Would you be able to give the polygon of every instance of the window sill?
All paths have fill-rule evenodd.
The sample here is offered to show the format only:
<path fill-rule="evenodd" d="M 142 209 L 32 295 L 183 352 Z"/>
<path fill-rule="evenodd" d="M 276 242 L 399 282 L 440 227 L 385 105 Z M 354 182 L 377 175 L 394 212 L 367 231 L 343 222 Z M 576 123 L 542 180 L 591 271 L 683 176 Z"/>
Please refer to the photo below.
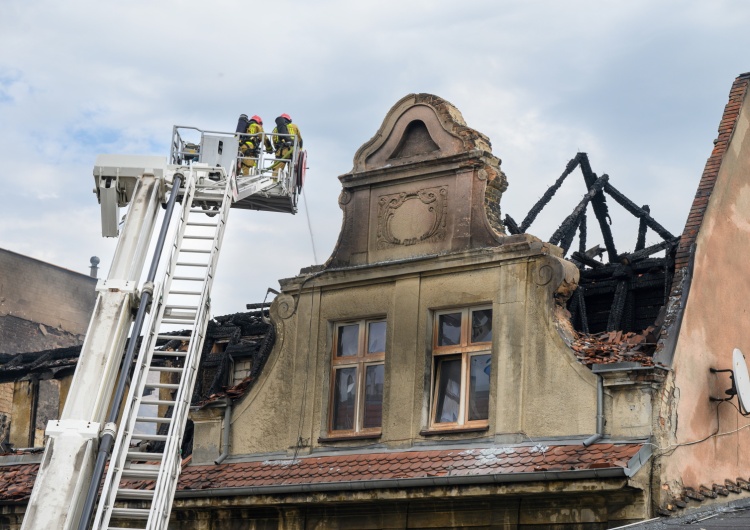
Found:
<path fill-rule="evenodd" d="M 431 436 L 449 434 L 454 434 L 478 432 L 483 432 L 489 430 L 489 425 L 482 426 L 457 427 L 439 428 L 422 429 L 419 433 L 422 436 Z"/>
<path fill-rule="evenodd" d="M 376 433 L 366 433 L 343 435 L 335 435 L 324 437 L 319 437 L 317 442 L 322 443 L 344 441 L 353 441 L 364 440 L 379 439 L 382 435 L 381 431 Z"/>

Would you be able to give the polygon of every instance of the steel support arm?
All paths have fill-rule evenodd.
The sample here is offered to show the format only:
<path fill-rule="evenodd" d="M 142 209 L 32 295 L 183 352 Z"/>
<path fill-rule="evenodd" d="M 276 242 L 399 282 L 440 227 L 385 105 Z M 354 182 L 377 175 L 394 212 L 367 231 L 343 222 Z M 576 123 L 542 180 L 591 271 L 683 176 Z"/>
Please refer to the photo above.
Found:
<path fill-rule="evenodd" d="M 66 530 L 77 527 L 83 501 L 91 479 L 100 425 L 105 417 L 122 357 L 123 348 L 132 319 L 132 303 L 136 280 L 140 277 L 159 208 L 161 179 L 145 174 L 138 181 L 109 275 L 97 288 L 99 293 L 64 408 L 60 420 L 49 422 L 44 453 L 21 530 Z"/>

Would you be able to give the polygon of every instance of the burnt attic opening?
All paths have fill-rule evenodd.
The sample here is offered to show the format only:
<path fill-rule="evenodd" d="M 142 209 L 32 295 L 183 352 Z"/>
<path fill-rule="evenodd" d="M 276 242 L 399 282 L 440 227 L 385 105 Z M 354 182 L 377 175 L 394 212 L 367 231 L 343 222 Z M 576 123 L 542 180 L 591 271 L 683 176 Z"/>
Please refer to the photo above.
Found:
<path fill-rule="evenodd" d="M 424 122 L 420 120 L 414 120 L 406 126 L 402 137 L 394 151 L 388 159 L 406 158 L 414 156 L 426 154 L 441 150 L 432 138 Z"/>
<path fill-rule="evenodd" d="M 605 173 L 599 176 L 592 171 L 588 157 L 585 153 L 578 153 L 567 165 L 564 172 L 531 209 L 520 224 L 507 214 L 503 223 L 511 234 L 525 233 L 542 210 L 550 201 L 565 180 L 576 168 L 580 168 L 587 190 L 582 200 L 563 221 L 548 241 L 563 248 L 563 255 L 577 266 L 580 272 L 579 286 L 567 302 L 573 326 L 580 333 L 593 334 L 618 331 L 640 333 L 648 333 L 659 327 L 660 313 L 668 298 L 674 272 L 674 257 L 679 240 L 651 217 L 649 205 L 638 206 L 614 187 Z M 638 230 L 633 251 L 619 252 L 613 239 L 607 196 L 613 200 L 638 219 Z M 587 249 L 587 231 L 592 223 L 599 227 L 605 247 L 598 244 Z M 648 228 L 656 233 L 662 241 L 646 247 L 646 235 Z M 570 248 L 577 234 L 579 247 L 574 251 Z M 593 220 L 586 214 L 590 207 L 593 212 Z"/>

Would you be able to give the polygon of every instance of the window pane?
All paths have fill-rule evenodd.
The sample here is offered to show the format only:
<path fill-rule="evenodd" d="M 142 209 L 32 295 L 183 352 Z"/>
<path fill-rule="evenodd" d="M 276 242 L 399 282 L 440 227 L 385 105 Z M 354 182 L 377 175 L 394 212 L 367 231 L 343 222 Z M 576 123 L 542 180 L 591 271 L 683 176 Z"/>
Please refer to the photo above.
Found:
<path fill-rule="evenodd" d="M 457 422 L 459 417 L 460 397 L 461 359 L 450 358 L 452 359 L 438 359 L 437 374 L 438 385 L 437 386 L 437 396 L 435 418 L 435 423 L 452 422 Z"/>
<path fill-rule="evenodd" d="M 352 324 L 338 327 L 338 348 L 337 357 L 356 356 L 358 349 L 359 325 L 358 324 Z"/>
<path fill-rule="evenodd" d="M 492 309 L 486 309 L 484 310 L 480 310 L 472 311 L 471 343 L 482 342 L 490 342 L 492 339 Z"/>
<path fill-rule="evenodd" d="M 382 421 L 382 403 L 384 380 L 384 364 L 372 365 L 366 367 L 365 378 L 365 398 L 364 409 L 363 428 L 374 428 L 381 427 Z"/>
<path fill-rule="evenodd" d="M 379 353 L 385 351 L 386 321 L 381 321 L 377 322 L 370 322 L 368 326 L 368 353 Z"/>
<path fill-rule="evenodd" d="M 356 389 L 356 367 L 337 369 L 334 376 L 335 380 L 334 386 L 333 407 L 332 430 L 354 430 Z"/>
<path fill-rule="evenodd" d="M 491 357 L 489 353 L 484 355 L 475 355 L 470 358 L 470 372 L 468 412 L 468 420 L 484 420 L 488 419 L 489 394 L 490 387 Z"/>
<path fill-rule="evenodd" d="M 461 313 L 453 313 L 449 314 L 438 315 L 438 346 L 459 345 L 461 338 Z"/>

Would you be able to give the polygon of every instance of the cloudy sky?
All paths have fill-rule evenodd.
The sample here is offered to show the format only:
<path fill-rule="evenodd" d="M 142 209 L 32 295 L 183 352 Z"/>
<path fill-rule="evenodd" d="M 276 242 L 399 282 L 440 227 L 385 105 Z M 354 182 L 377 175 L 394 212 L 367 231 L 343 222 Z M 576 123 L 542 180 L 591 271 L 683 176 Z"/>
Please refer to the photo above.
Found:
<path fill-rule="evenodd" d="M 519 221 L 579 150 L 588 152 L 593 168 L 638 204 L 650 204 L 653 216 L 674 234 L 680 234 L 734 77 L 750 69 L 746 30 L 750 22 L 750 3 L 742 1 L 591 1 L 419 0 L 215 1 L 0 0 L 0 148 L 4 199 L 0 211 L 0 247 L 85 273 L 92 255 L 100 256 L 105 276 L 115 242 L 101 238 L 92 169 L 97 153 L 167 155 L 172 124 L 232 131 L 239 113 L 261 114 L 269 125 L 282 112 L 289 113 L 302 130 L 309 156 L 307 202 L 319 263 L 330 255 L 341 224 L 338 176 L 351 170 L 353 153 L 376 132 L 389 108 L 404 95 L 416 92 L 435 93 L 456 105 L 470 126 L 488 135 L 510 183 L 501 207 Z M 246 303 L 261 301 L 267 289 L 315 262 L 304 208 L 297 216 L 232 211 L 214 291 L 214 315 L 242 311 Z M 586 191 L 576 172 L 529 231 L 546 240 Z M 633 249 L 637 224 L 613 204 L 614 230 L 621 250 Z"/>

